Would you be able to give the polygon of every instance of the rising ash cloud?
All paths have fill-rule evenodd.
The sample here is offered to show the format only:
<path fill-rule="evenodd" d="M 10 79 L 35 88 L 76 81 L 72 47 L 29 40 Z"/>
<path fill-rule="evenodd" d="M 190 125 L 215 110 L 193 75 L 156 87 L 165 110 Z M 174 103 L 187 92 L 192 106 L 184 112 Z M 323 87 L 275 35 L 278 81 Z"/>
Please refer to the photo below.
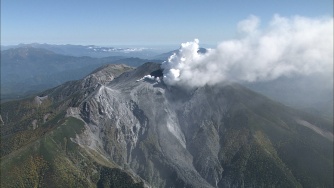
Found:
<path fill-rule="evenodd" d="M 197 53 L 199 49 L 199 40 L 195 39 L 193 42 L 182 43 L 178 53 L 173 55 L 165 62 L 162 65 L 164 77 L 164 82 L 169 85 L 182 85 L 198 87 L 198 86 L 211 85 L 227 81 L 248 82 L 267 81 L 276 79 L 283 76 L 300 75 L 309 75 L 314 73 L 333 74 L 333 17 L 310 18 L 298 16 L 294 16 L 289 18 L 275 15 L 266 27 L 260 27 L 260 19 L 252 14 L 250 17 L 238 23 L 239 38 L 221 42 L 215 49 L 208 49 L 206 54 Z"/>

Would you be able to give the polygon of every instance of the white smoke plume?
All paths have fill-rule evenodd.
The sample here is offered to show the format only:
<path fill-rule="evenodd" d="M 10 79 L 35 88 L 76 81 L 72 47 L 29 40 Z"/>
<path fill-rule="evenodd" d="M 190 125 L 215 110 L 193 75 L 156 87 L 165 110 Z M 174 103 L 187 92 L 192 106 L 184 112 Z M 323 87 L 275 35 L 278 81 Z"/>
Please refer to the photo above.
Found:
<path fill-rule="evenodd" d="M 171 85 L 203 86 L 207 84 L 212 85 L 226 81 L 252 82 L 272 80 L 282 76 L 287 76 L 299 74 L 304 75 L 308 75 L 314 73 L 333 73 L 333 17 L 309 18 L 298 16 L 288 18 L 275 15 L 266 28 L 260 28 L 260 20 L 255 16 L 251 16 L 238 24 L 239 38 L 223 42 L 218 45 L 216 49 L 209 49 L 205 54 L 197 53 L 199 49 L 199 40 L 196 39 L 192 42 L 182 43 L 178 53 L 173 55 L 165 62 L 162 65 L 165 83 Z"/>

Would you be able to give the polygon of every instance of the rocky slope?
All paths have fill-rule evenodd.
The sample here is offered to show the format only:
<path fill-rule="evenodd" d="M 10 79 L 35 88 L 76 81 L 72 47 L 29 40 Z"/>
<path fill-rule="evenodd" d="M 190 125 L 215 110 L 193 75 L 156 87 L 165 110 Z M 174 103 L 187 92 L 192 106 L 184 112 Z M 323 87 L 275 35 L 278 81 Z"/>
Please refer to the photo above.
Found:
<path fill-rule="evenodd" d="M 29 156 L 39 157 L 46 161 L 46 167 L 42 168 L 44 163 L 39 164 L 44 171 L 39 177 L 42 184 L 49 184 L 64 176 L 69 172 L 74 172 L 78 177 L 69 177 L 68 181 L 76 185 L 95 187 L 113 187 L 119 179 L 132 186 L 163 187 L 333 187 L 333 129 L 332 122 L 286 107 L 236 84 L 231 83 L 197 88 L 185 88 L 166 86 L 161 79 L 153 78 L 162 76 L 159 64 L 147 63 L 135 69 L 122 65 L 110 65 L 97 70 L 82 80 L 71 82 L 41 93 L 40 97 L 45 97 L 37 103 L 32 99 L 2 104 L 1 116 L 3 121 L 1 130 L 2 138 L 1 146 L 2 152 L 1 170 L 3 174 L 14 169 L 16 160 L 29 161 Z M 10 184 L 11 178 L 2 179 L 3 186 Z M 66 170 L 55 167 L 54 163 L 60 163 Z M 10 173 L 3 176 L 11 177 Z M 153 76 L 143 78 L 149 74 Z M 60 152 L 55 155 L 55 150 Z"/>

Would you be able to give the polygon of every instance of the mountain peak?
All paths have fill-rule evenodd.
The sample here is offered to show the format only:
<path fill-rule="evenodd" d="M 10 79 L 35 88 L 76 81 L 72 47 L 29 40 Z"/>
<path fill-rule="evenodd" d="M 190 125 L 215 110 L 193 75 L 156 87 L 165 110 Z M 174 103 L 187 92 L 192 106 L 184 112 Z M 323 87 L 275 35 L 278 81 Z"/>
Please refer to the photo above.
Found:
<path fill-rule="evenodd" d="M 25 59 L 34 58 L 39 58 L 45 56 L 54 55 L 55 53 L 51 51 L 41 48 L 37 48 L 30 46 L 24 46 L 22 47 L 14 48 L 6 50 L 5 50 L 1 52 L 2 56 L 6 56 L 9 58 Z"/>
<path fill-rule="evenodd" d="M 127 183 L 140 182 L 141 187 L 145 185 L 153 187 L 303 187 L 333 187 L 333 145 L 332 136 L 333 127 L 331 123 L 323 119 L 309 115 L 282 105 L 237 84 L 229 84 L 194 88 L 190 91 L 174 86 L 168 87 L 161 82 L 155 82 L 145 79 L 137 81 L 147 75 L 163 76 L 159 63 L 146 63 L 134 69 L 124 65 L 108 65 L 93 72 L 82 80 L 69 82 L 44 92 L 42 96 L 48 96 L 40 105 L 35 105 L 34 98 L 12 103 L 2 103 L 2 114 L 10 114 L 3 119 L 1 133 L 3 137 L 2 144 L 2 172 L 8 173 L 8 177 L 1 185 L 9 185 L 17 179 L 16 160 L 24 161 L 22 152 L 31 153 L 45 160 L 44 179 L 50 182 L 56 182 L 65 178 L 62 169 L 68 167 L 68 173 L 76 176 L 67 178 L 78 184 L 92 187 L 103 184 L 105 180 L 117 182 L 120 177 L 127 177 Z M 15 112 L 24 118 L 11 112 L 12 106 L 21 106 Z M 125 174 L 117 174 L 113 171 L 119 171 Z M 25 177 L 25 171 L 18 176 Z M 75 177 L 85 177 L 78 181 Z M 63 181 L 60 185 L 67 185 Z M 26 161 L 33 159 L 28 157 Z"/>

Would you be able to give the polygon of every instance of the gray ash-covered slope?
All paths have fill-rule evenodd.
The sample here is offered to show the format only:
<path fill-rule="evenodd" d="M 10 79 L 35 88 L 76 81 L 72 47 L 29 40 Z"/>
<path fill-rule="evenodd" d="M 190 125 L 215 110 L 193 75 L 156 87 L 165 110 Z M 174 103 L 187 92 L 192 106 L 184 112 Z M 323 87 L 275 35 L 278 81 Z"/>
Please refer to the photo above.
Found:
<path fill-rule="evenodd" d="M 101 158 L 117 166 L 134 177 L 141 179 L 147 186 L 156 187 L 333 187 L 333 129 L 332 122 L 291 109 L 247 89 L 237 84 L 225 84 L 191 89 L 173 86 L 167 86 L 163 83 L 148 78 L 141 80 L 147 74 L 161 75 L 159 64 L 147 63 L 135 69 L 119 65 L 116 72 L 112 72 L 114 65 L 103 68 L 80 81 L 70 82 L 42 93 L 60 109 L 66 109 L 66 117 L 73 117 L 84 122 L 84 130 L 70 139 L 91 156 L 95 155 L 94 160 Z"/>
<path fill-rule="evenodd" d="M 228 85 L 205 87 L 191 90 L 175 87 L 166 87 L 162 82 L 158 83 L 150 80 L 135 81 L 160 68 L 158 64 L 146 64 L 133 71 L 123 74 L 108 84 L 99 86 L 94 93 L 79 105 L 76 115 L 84 120 L 89 128 L 86 133 L 76 140 L 84 147 L 90 147 L 103 151 L 105 156 L 118 164 L 127 166 L 153 186 L 194 186 L 199 187 L 222 186 L 259 186 L 264 185 L 289 186 L 308 185 L 308 181 L 330 186 L 332 182 L 332 133 L 332 127 L 328 124 L 323 123 L 324 132 L 328 131 L 329 138 L 319 134 L 308 127 L 303 126 L 302 121 L 313 122 L 290 109 L 284 107 L 237 85 Z M 325 176 L 318 176 L 325 171 Z"/>

